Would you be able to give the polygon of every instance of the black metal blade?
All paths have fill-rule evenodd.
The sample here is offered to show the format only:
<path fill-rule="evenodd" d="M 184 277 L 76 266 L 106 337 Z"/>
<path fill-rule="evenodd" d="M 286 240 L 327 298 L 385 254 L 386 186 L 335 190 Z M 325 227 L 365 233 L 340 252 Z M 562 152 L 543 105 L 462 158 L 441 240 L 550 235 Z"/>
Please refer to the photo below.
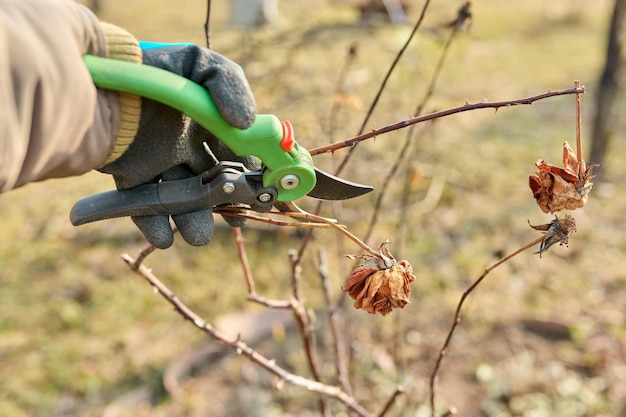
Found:
<path fill-rule="evenodd" d="M 357 197 L 372 191 L 374 189 L 369 186 L 349 181 L 344 180 L 317 168 L 315 168 L 316 177 L 317 181 L 315 187 L 307 195 L 318 199 L 329 200 L 343 200 Z"/>

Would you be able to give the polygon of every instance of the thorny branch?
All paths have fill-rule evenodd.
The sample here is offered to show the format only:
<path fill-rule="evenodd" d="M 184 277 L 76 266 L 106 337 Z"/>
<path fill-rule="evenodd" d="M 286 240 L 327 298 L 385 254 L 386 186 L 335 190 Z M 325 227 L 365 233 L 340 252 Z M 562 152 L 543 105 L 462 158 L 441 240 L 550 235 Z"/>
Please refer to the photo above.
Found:
<path fill-rule="evenodd" d="M 433 370 L 430 377 L 430 398 L 431 416 L 435 417 L 436 413 L 435 407 L 436 389 L 436 383 L 440 367 L 444 357 L 446 354 L 454 333 L 461 320 L 461 311 L 467 297 L 471 294 L 490 272 L 499 266 L 520 253 L 540 243 L 544 240 L 544 235 L 524 245 L 505 256 L 486 268 L 483 272 L 463 293 L 457 305 L 452 324 L 442 347 L 441 348 Z"/>
<path fill-rule="evenodd" d="M 337 142 L 332 144 L 310 149 L 309 151 L 311 155 L 316 155 L 324 153 L 330 153 L 343 148 L 352 146 L 357 143 L 387 133 L 419 123 L 455 114 L 478 109 L 493 108 L 497 110 L 504 107 L 511 107 L 521 105 L 529 105 L 537 101 L 557 96 L 585 93 L 584 87 L 575 87 L 571 88 L 558 90 L 550 90 L 546 92 L 524 98 L 494 102 L 484 101 L 476 103 L 471 103 L 467 102 L 463 105 L 448 109 L 404 120 L 378 129 L 374 129 L 370 132 L 342 141 Z"/>
<path fill-rule="evenodd" d="M 186 305 L 164 284 L 154 275 L 150 269 L 143 265 L 135 266 L 137 261 L 126 253 L 120 256 L 130 268 L 141 276 L 185 318 L 214 339 L 240 354 L 245 356 L 284 381 L 330 398 L 334 398 L 362 417 L 371 417 L 372 415 L 359 404 L 354 397 L 350 396 L 342 389 L 305 378 L 291 373 L 276 364 L 274 360 L 270 360 L 253 349 L 238 338 L 227 334 L 209 324 Z"/>

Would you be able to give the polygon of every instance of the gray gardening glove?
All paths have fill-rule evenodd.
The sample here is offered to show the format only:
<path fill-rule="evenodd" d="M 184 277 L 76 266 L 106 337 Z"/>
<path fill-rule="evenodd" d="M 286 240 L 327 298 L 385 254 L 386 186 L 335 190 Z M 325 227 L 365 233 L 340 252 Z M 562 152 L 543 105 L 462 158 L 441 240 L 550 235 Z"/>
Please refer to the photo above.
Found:
<path fill-rule="evenodd" d="M 143 98 L 141 108 L 141 114 L 138 131 L 129 146 L 119 158 L 98 169 L 102 172 L 112 174 L 118 189 L 130 188 L 144 183 L 182 179 L 200 174 L 215 165 L 215 158 L 204 149 L 203 142 L 207 142 L 214 156 L 219 160 L 241 161 L 251 170 L 258 169 L 260 164 L 256 157 L 236 157 L 230 149 L 203 128 L 179 112 L 160 103 Z M 254 99 L 243 73 L 237 64 L 208 49 L 192 45 L 144 49 L 142 63 L 164 69 L 183 76 L 207 88 L 225 120 L 234 127 L 243 129 L 249 127 L 254 121 L 256 109 Z M 172 217 L 184 240 L 192 245 L 198 246 L 208 244 L 213 232 L 212 208 L 200 210 Z M 173 235 L 168 216 L 146 216 L 131 218 L 150 243 L 159 248 L 167 248 L 173 244 Z M 241 223 L 229 221 L 235 227 Z"/>

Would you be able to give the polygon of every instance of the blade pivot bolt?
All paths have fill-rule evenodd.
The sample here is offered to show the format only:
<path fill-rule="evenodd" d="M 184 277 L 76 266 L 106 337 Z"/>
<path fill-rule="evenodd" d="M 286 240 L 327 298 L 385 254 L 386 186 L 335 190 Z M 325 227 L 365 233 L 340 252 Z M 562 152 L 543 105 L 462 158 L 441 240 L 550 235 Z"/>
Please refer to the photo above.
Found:
<path fill-rule="evenodd" d="M 225 182 L 222 187 L 222 189 L 225 193 L 229 194 L 234 192 L 235 190 L 235 184 L 231 182 Z"/>
<path fill-rule="evenodd" d="M 291 190 L 296 188 L 299 184 L 300 180 L 299 177 L 293 174 L 287 174 L 280 179 L 280 183 L 281 187 L 287 190 Z"/>

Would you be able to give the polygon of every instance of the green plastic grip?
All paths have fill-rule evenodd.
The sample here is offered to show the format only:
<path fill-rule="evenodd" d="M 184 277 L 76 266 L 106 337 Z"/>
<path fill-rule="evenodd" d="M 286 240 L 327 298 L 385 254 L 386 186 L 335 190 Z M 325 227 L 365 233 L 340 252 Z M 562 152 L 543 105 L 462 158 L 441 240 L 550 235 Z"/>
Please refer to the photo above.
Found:
<path fill-rule="evenodd" d="M 173 73 L 155 67 L 88 55 L 84 55 L 84 61 L 95 84 L 100 88 L 126 92 L 138 95 L 163 103 L 184 113 L 226 144 L 234 153 L 240 156 L 256 155 L 266 168 L 263 175 L 263 183 L 265 187 L 272 186 L 276 188 L 278 201 L 292 201 L 304 196 L 314 188 L 316 181 L 315 173 L 310 154 L 293 139 L 291 128 L 287 121 L 282 123 L 276 116 L 268 114 L 257 115 L 254 123 L 250 128 L 243 130 L 233 127 L 226 122 L 220 113 L 207 90 L 199 84 Z"/>

